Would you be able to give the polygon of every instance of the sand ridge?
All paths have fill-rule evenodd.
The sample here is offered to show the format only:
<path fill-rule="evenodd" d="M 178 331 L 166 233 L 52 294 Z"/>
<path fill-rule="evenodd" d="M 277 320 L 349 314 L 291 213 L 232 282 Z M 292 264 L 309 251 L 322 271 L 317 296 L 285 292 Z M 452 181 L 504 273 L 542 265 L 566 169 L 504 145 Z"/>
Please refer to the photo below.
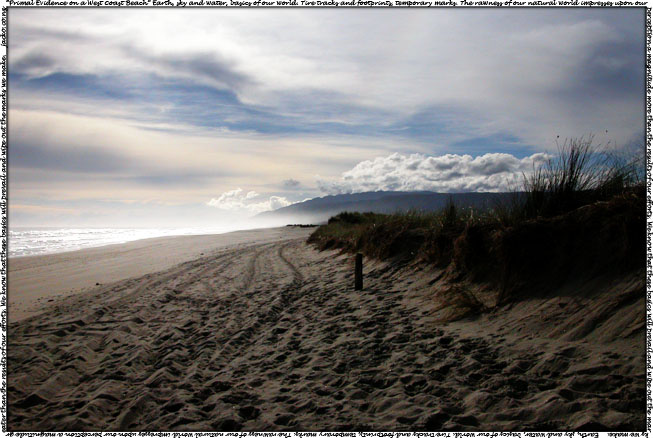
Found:
<path fill-rule="evenodd" d="M 645 429 L 645 370 L 642 332 L 610 343 L 591 343 L 539 335 L 512 315 L 513 325 L 502 323 L 496 314 L 445 325 L 438 321 L 432 285 L 437 273 L 422 272 L 421 268 L 366 261 L 364 290 L 354 292 L 352 257 L 331 251 L 319 252 L 305 244 L 305 236 L 292 235 L 285 239 L 222 250 L 161 271 L 101 286 L 59 302 L 40 315 L 10 325 L 8 363 L 8 425 L 10 430 L 535 430 Z"/>

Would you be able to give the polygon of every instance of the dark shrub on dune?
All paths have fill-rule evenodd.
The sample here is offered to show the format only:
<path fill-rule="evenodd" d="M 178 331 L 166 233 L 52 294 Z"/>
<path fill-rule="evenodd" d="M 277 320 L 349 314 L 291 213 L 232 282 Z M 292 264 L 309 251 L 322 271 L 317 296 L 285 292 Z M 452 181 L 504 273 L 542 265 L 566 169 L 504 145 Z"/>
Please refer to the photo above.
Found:
<path fill-rule="evenodd" d="M 622 271 L 644 267 L 645 260 L 645 208 L 644 161 L 642 151 L 628 155 L 605 151 L 593 146 L 591 138 L 566 141 L 558 150 L 558 155 L 524 177 L 524 191 L 515 193 L 512 199 L 485 211 L 458 208 L 452 201 L 442 210 L 433 214 L 416 211 L 386 215 L 382 214 L 345 212 L 333 217 L 310 236 L 308 241 L 322 250 L 339 248 L 346 252 L 361 252 L 368 256 L 383 260 L 392 259 L 424 264 L 444 269 L 449 279 L 487 284 L 500 292 L 499 303 L 518 297 L 535 284 L 561 282 L 570 276 L 590 276 L 611 271 Z"/>

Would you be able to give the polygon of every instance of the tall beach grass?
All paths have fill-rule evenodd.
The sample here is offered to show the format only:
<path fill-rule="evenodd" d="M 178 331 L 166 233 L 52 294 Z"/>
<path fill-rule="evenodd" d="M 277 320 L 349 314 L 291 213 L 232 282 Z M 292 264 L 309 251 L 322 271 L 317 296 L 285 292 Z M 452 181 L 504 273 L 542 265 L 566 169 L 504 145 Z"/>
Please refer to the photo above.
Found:
<path fill-rule="evenodd" d="M 594 144 L 594 137 L 569 139 L 558 145 L 557 153 L 531 172 L 523 175 L 523 187 L 515 192 L 511 198 L 485 210 L 458 207 L 451 200 L 442 210 L 435 212 L 410 211 L 390 214 L 343 212 L 331 218 L 326 225 L 321 226 L 309 237 L 309 241 L 321 249 L 339 248 L 345 251 L 362 252 L 369 256 L 383 259 L 397 256 L 408 259 L 418 259 L 440 266 L 447 266 L 452 260 L 454 243 L 464 232 L 472 227 L 485 229 L 486 234 L 494 230 L 518 226 L 539 218 L 550 218 L 566 214 L 583 206 L 612 199 L 634 191 L 643 194 L 645 182 L 644 173 L 644 147 L 615 150 Z"/>

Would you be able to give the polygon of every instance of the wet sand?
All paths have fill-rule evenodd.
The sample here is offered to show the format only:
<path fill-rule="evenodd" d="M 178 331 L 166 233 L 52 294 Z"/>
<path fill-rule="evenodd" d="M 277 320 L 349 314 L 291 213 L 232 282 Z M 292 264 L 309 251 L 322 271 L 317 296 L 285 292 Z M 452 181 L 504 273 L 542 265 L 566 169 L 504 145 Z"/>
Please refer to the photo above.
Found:
<path fill-rule="evenodd" d="M 225 234 L 164 237 L 139 240 L 122 244 L 117 244 L 56 254 L 10 258 L 8 262 L 8 278 L 9 320 L 14 322 L 39 313 L 46 304 L 96 286 L 96 283 L 104 284 L 163 270 L 185 261 L 191 260 L 222 248 L 232 248 L 254 242 L 276 241 L 293 232 L 293 229 L 279 228 L 239 231 Z"/>

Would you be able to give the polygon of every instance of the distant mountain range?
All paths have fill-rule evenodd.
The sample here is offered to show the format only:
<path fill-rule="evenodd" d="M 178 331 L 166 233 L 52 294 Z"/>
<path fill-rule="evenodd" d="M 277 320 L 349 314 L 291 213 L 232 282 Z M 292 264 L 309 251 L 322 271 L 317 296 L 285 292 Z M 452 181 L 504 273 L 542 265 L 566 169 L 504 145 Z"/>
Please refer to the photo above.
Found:
<path fill-rule="evenodd" d="M 321 197 L 295 204 L 275 210 L 261 213 L 255 216 L 256 220 L 278 223 L 285 221 L 289 223 L 320 223 L 337 214 L 344 211 L 357 212 L 391 213 L 410 210 L 435 211 L 442 209 L 451 198 L 458 207 L 472 207 L 480 209 L 492 208 L 499 202 L 509 199 L 514 194 L 510 193 L 446 193 L 424 192 L 397 192 L 379 191 L 351 194 L 345 194 Z"/>

